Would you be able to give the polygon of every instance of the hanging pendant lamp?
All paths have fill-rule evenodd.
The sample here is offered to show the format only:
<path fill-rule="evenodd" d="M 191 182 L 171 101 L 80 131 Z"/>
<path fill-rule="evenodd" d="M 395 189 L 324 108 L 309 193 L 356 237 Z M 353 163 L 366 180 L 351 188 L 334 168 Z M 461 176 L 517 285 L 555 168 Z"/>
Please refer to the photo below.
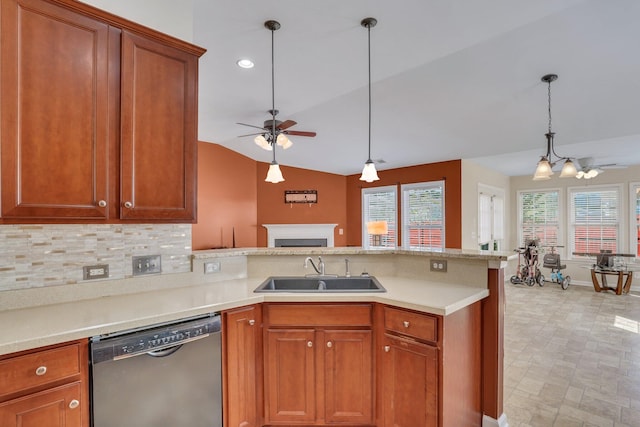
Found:
<path fill-rule="evenodd" d="M 542 77 L 541 80 L 548 84 L 548 131 L 545 135 L 547 140 L 547 150 L 546 155 L 542 156 L 538 163 L 533 179 L 534 181 L 541 180 L 548 180 L 554 173 L 552 169 L 559 161 L 563 160 L 565 161 L 560 174 L 560 178 L 575 177 L 578 172 L 572 160 L 568 157 L 560 157 L 555 153 L 554 144 L 554 138 L 555 134 L 551 129 L 552 120 L 551 117 L 551 82 L 557 80 L 558 76 L 555 74 L 549 74 Z M 552 155 L 556 157 L 555 161 L 551 156 Z"/>
<path fill-rule="evenodd" d="M 370 31 L 377 23 L 377 19 L 369 17 L 362 20 L 361 25 L 367 29 L 368 33 L 368 95 L 369 99 L 368 104 L 368 159 L 365 163 L 360 180 L 367 182 L 373 182 L 379 180 L 375 166 L 375 165 L 371 158 L 371 44 Z"/>
<path fill-rule="evenodd" d="M 277 111 L 275 108 L 275 81 L 274 74 L 275 76 L 274 68 L 274 32 L 281 27 L 280 23 L 274 20 L 269 20 L 264 23 L 265 27 L 271 31 L 271 66 L 272 98 L 272 108 L 270 112 L 272 115 L 272 130 L 271 135 L 276 135 L 276 117 Z M 276 160 L 276 142 L 272 138 L 268 142 L 273 153 L 273 159 L 271 163 L 265 180 L 266 182 L 275 183 L 283 182 L 284 180 L 282 173 Z M 260 143 L 257 140 L 256 143 Z"/>

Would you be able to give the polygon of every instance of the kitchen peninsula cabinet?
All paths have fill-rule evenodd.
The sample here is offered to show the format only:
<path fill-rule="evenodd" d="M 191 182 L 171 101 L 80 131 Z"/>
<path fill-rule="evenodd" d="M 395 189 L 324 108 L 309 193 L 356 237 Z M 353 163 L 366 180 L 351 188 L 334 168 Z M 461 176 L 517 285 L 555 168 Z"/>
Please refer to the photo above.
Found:
<path fill-rule="evenodd" d="M 88 367 L 87 341 L 76 342 L 18 354 L 0 358 L 0 425 L 4 427 L 89 427 Z"/>
<path fill-rule="evenodd" d="M 260 304 L 239 308 L 223 313 L 223 338 L 225 345 L 224 360 L 223 364 L 226 368 L 224 372 L 224 417 L 225 427 L 258 427 L 262 425 L 262 407 L 263 403 L 262 382 L 262 308 Z"/>
<path fill-rule="evenodd" d="M 371 304 L 265 304 L 264 310 L 265 332 L 265 425 L 328 425 L 337 424 L 360 425 L 373 425 L 373 309 Z"/>
<path fill-rule="evenodd" d="M 67 0 L 3 0 L 1 6 L 0 83 L 1 97 L 0 128 L 1 214 L 3 222 L 74 222 L 86 220 L 117 222 L 194 222 L 196 214 L 197 86 L 198 60 L 204 50 L 75 1 Z"/>

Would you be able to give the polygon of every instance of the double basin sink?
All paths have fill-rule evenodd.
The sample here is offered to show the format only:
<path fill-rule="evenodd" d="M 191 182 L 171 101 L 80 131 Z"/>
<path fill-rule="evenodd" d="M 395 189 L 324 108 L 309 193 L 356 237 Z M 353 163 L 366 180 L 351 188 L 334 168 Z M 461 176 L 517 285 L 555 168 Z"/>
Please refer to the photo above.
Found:
<path fill-rule="evenodd" d="M 371 276 L 337 277 L 333 276 L 305 276 L 301 277 L 269 277 L 253 291 L 258 293 L 269 292 L 311 292 L 315 293 L 330 292 L 386 292 L 386 290 L 378 281 L 375 277 Z"/>

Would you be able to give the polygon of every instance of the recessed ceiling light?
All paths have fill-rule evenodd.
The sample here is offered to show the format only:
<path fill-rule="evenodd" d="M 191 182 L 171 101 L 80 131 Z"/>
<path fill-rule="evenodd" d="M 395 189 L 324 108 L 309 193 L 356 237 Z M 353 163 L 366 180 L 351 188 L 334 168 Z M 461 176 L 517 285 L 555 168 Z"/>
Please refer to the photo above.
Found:
<path fill-rule="evenodd" d="M 247 69 L 252 68 L 254 67 L 254 63 L 249 59 L 241 59 L 236 62 L 239 67 Z"/>

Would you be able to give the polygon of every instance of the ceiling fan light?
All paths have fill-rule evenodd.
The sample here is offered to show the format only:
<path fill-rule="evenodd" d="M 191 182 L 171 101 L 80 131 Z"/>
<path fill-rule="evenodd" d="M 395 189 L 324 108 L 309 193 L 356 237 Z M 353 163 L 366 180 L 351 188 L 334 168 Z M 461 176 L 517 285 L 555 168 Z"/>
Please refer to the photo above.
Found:
<path fill-rule="evenodd" d="M 262 134 L 257 136 L 254 140 L 255 143 L 260 147 L 268 151 L 270 151 L 273 149 L 271 145 Z"/>
<path fill-rule="evenodd" d="M 282 173 L 277 162 L 273 161 L 270 165 L 269 168 L 265 181 L 268 182 L 272 183 L 276 183 L 283 182 L 284 180 Z"/>
<path fill-rule="evenodd" d="M 577 169 L 574 164 L 570 159 L 567 159 L 564 164 L 560 174 L 560 178 L 565 178 L 576 177 L 577 173 L 578 173 Z"/>
<path fill-rule="evenodd" d="M 591 169 L 587 172 L 586 172 L 584 177 L 587 179 L 595 178 L 599 173 L 600 172 L 596 169 Z"/>
<path fill-rule="evenodd" d="M 363 168 L 362 174 L 360 178 L 361 181 L 369 182 L 373 182 L 379 180 L 375 166 L 374 162 L 370 158 L 365 164 Z"/>
<path fill-rule="evenodd" d="M 581 178 L 585 177 L 585 173 L 582 171 L 578 171 L 576 175 L 577 180 L 578 179 L 583 179 Z"/>
<path fill-rule="evenodd" d="M 285 134 L 281 133 L 277 136 L 276 143 L 279 145 L 285 150 L 291 147 L 293 144 L 288 138 Z"/>
<path fill-rule="evenodd" d="M 533 179 L 534 180 L 545 180 L 550 179 L 551 175 L 553 175 L 553 172 L 551 168 L 551 165 L 546 157 L 542 157 L 538 163 Z"/>

